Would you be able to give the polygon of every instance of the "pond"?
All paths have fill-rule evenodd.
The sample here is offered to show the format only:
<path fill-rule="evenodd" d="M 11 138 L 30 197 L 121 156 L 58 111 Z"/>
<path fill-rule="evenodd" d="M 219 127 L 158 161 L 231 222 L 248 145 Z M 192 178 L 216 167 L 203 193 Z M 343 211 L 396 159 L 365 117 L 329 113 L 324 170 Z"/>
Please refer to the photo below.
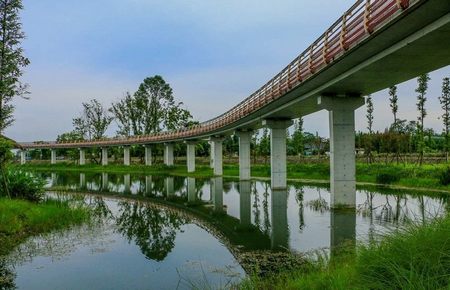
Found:
<path fill-rule="evenodd" d="M 272 191 L 267 181 L 241 181 L 216 177 L 210 179 L 173 176 L 145 176 L 137 174 L 89 173 L 41 173 L 48 182 L 49 195 L 54 198 L 69 199 L 74 203 L 83 203 L 89 205 L 95 213 L 94 221 L 66 230 L 31 238 L 0 262 L 0 276 L 3 268 L 14 273 L 16 288 L 21 289 L 161 289 L 226 288 L 240 281 L 251 268 L 248 259 L 249 253 L 259 253 L 264 250 L 273 253 L 308 253 L 319 251 L 330 254 L 342 243 L 363 243 L 390 232 L 410 222 L 423 222 L 446 213 L 447 199 L 420 195 L 406 191 L 359 188 L 357 192 L 357 207 L 355 211 L 329 209 L 330 192 L 326 185 L 289 183 L 286 191 Z"/>

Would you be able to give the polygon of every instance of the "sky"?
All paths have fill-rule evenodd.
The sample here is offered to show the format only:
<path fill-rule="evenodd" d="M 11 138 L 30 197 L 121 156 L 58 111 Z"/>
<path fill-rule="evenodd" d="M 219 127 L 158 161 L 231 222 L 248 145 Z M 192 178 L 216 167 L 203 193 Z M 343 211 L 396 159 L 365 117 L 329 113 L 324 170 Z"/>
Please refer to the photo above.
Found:
<path fill-rule="evenodd" d="M 134 92 L 145 77 L 160 75 L 173 87 L 176 100 L 183 102 L 197 120 L 204 121 L 219 115 L 248 96 L 277 73 L 316 39 L 353 4 L 355 0 L 279 0 L 275 1 L 261 0 L 90 0 L 23 0 L 25 8 L 21 15 L 26 39 L 22 44 L 31 63 L 25 70 L 23 81 L 30 85 L 30 100 L 16 99 L 15 124 L 6 130 L 7 136 L 19 141 L 55 140 L 57 135 L 72 130 L 72 119 L 80 114 L 82 102 L 95 98 L 107 106 L 123 97 L 127 91 Z M 438 100 L 441 89 L 442 78 L 450 75 L 450 65 L 430 74 L 431 80 L 429 86 L 425 126 L 441 131 L 440 108 Z M 417 119 L 415 84 L 414 79 L 398 85 L 399 103 L 399 118 L 413 120 Z M 374 130 L 384 130 L 392 121 L 392 115 L 389 109 L 388 94 L 386 90 L 373 94 L 374 104 Z M 327 112 L 323 111 L 304 117 L 305 130 L 328 136 Z M 365 106 L 356 112 L 356 130 L 366 130 Z M 115 135 L 116 125 L 112 124 L 108 132 L 111 137 Z"/>

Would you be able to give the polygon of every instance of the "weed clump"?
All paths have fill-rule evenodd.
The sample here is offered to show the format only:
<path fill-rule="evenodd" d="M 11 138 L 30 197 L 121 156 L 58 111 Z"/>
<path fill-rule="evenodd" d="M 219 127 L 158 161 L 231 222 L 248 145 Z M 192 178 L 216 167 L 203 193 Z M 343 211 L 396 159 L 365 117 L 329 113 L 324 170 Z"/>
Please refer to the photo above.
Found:
<path fill-rule="evenodd" d="M 445 185 L 445 186 L 450 184 L 450 167 L 448 167 L 443 171 L 442 171 L 439 177 L 439 182 L 441 185 Z"/>
<path fill-rule="evenodd" d="M 398 174 L 390 172 L 391 173 L 378 173 L 376 176 L 376 182 L 380 184 L 391 184 L 400 180 L 400 176 Z"/>

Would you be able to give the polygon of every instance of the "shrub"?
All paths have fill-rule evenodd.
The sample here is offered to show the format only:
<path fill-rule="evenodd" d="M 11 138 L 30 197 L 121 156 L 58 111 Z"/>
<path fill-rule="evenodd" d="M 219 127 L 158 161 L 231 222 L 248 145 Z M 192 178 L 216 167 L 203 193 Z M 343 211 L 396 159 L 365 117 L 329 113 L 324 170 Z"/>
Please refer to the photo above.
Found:
<path fill-rule="evenodd" d="M 5 175 L 7 180 L 7 187 L 11 198 L 18 198 L 25 199 L 31 201 L 40 201 L 43 197 L 45 181 L 41 178 L 21 170 L 10 169 L 7 170 Z M 7 196 L 8 194 L 4 188 L 0 188 L 0 196 Z M 4 177 L 0 177 L 2 179 Z"/>
<path fill-rule="evenodd" d="M 446 169 L 440 173 L 439 180 L 439 181 L 441 185 L 449 185 L 450 183 L 450 167 L 446 167 L 448 168 Z"/>
<path fill-rule="evenodd" d="M 400 177 L 398 174 L 394 173 L 378 173 L 376 176 L 376 182 L 380 184 L 390 184 L 399 181 Z"/>

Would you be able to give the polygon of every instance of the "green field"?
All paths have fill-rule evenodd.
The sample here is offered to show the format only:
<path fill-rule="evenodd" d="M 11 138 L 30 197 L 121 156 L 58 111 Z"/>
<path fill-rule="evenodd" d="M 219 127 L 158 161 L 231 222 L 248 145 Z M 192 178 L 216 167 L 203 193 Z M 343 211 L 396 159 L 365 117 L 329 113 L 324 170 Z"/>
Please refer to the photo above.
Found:
<path fill-rule="evenodd" d="M 358 163 L 356 170 L 356 179 L 359 184 L 380 184 L 386 186 L 438 191 L 446 193 L 450 193 L 450 185 L 445 185 L 441 183 L 440 179 L 449 166 L 445 164 L 429 165 L 424 165 L 420 166 L 411 164 L 402 165 L 377 163 L 373 164 Z M 28 164 L 21 167 L 31 170 L 44 171 L 69 171 L 92 172 L 130 173 L 145 174 L 166 174 L 199 177 L 213 177 L 213 172 L 209 167 L 204 165 L 197 166 L 195 173 L 187 173 L 186 166 L 178 164 L 174 166 L 156 165 L 152 166 L 136 165 L 127 166 L 111 164 L 113 165 L 104 166 L 91 164 L 82 166 L 72 164 L 60 163 L 55 165 L 45 164 Z M 314 182 L 329 182 L 329 164 L 325 163 L 310 164 L 306 163 L 304 164 L 288 164 L 287 169 L 288 175 L 288 179 L 292 180 Z M 252 177 L 259 178 L 270 178 L 270 165 L 252 165 Z M 239 177 L 239 169 L 237 165 L 224 164 L 224 177 Z"/>

